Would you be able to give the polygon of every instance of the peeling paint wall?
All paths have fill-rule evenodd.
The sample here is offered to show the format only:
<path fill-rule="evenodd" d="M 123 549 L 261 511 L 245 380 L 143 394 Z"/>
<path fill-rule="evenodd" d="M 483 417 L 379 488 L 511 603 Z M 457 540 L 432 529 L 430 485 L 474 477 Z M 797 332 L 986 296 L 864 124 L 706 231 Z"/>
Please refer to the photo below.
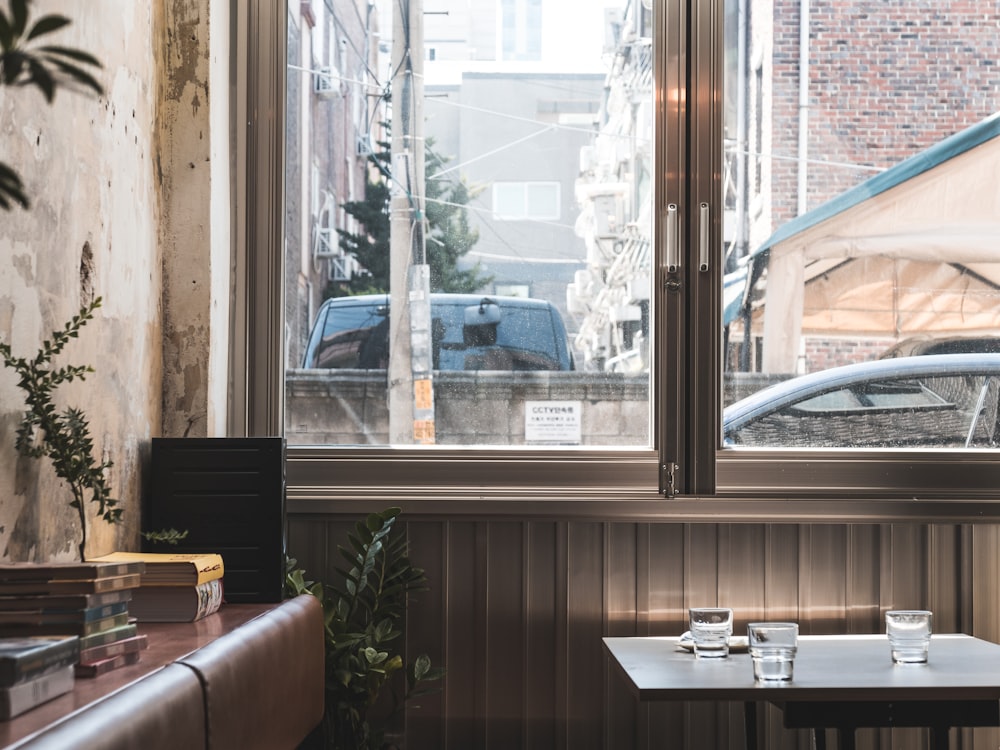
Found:
<path fill-rule="evenodd" d="M 0 159 L 21 173 L 33 206 L 0 213 L 0 339 L 10 343 L 16 356 L 34 357 L 41 343 L 95 296 L 104 303 L 55 364 L 91 365 L 95 371 L 83 382 L 64 384 L 56 391 L 56 405 L 82 408 L 89 420 L 97 458 L 111 458 L 110 485 L 125 511 L 122 525 L 113 528 L 91 515 L 87 553 L 93 555 L 138 545 L 141 498 L 151 436 L 172 434 L 164 429 L 164 408 L 169 411 L 171 424 L 195 421 L 225 408 L 209 404 L 209 374 L 225 364 L 209 357 L 212 316 L 228 316 L 227 294 L 212 300 L 211 268 L 211 163 L 221 149 L 224 174 L 228 175 L 227 126 L 215 135 L 208 114 L 207 2 L 110 0 L 68 4 L 60 0 L 34 0 L 33 18 L 50 13 L 66 14 L 73 23 L 59 32 L 58 43 L 92 52 L 102 63 L 103 97 L 60 91 L 51 107 L 36 90 L 0 88 Z M 17 457 L 13 442 L 25 403 L 12 370 L 0 367 L 0 560 L 74 560 L 80 535 L 68 487 L 53 474 L 49 461 Z M 220 252 L 228 276 L 228 211 L 225 207 Z M 228 69 L 225 50 L 210 62 Z M 165 321 L 170 321 L 171 347 L 165 346 Z M 228 204 L 228 188 L 220 199 Z"/>
<path fill-rule="evenodd" d="M 228 320 L 228 285 L 230 261 L 230 164 L 227 96 L 228 18 L 227 4 L 207 0 L 176 0 L 163 4 L 162 56 L 164 61 L 159 126 L 161 167 L 160 188 L 164 211 L 163 234 L 163 351 L 164 373 L 163 434 L 167 436 L 216 436 L 225 434 Z"/>

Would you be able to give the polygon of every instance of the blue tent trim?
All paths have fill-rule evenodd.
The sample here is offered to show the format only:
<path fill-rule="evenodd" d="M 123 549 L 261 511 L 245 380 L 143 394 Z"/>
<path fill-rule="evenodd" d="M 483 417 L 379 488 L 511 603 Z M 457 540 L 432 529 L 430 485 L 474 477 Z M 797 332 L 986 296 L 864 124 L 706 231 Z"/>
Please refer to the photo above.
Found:
<path fill-rule="evenodd" d="M 750 253 L 751 257 L 763 254 L 779 243 L 848 209 L 892 188 L 1000 135 L 1000 111 L 984 120 L 943 140 L 927 149 L 905 160 L 809 211 L 784 224 L 759 247 Z"/>

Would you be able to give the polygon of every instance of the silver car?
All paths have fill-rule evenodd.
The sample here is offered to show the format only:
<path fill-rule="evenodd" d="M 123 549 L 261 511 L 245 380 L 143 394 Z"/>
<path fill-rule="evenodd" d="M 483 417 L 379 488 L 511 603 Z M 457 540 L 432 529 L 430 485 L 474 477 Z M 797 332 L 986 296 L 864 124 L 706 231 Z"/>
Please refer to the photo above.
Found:
<path fill-rule="evenodd" d="M 893 358 L 843 366 L 801 376 L 773 385 L 725 408 L 723 418 L 723 443 L 728 446 L 766 447 L 923 448 L 995 448 L 998 443 L 998 394 L 1000 390 L 1000 354 L 977 353 L 931 355 Z"/>

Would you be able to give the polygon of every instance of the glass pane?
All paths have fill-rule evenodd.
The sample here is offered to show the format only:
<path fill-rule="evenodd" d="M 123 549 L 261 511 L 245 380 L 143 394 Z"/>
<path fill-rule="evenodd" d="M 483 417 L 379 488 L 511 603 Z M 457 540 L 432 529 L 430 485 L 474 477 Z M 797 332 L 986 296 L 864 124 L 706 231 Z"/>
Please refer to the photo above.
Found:
<path fill-rule="evenodd" d="M 726 0 L 724 299 L 725 345 L 723 444 L 783 447 L 994 447 L 996 374 L 1000 373 L 1000 155 L 1000 49 L 996 39 L 1000 2 L 940 1 L 932 7 L 913 2 L 774 3 L 769 0 Z M 911 375 L 886 379 L 887 368 Z"/>
<path fill-rule="evenodd" d="M 432 6 L 416 1 L 289 0 L 286 141 L 286 434 L 291 445 L 385 445 L 650 446 L 650 277 L 652 126 L 652 49 L 650 8 L 628 0 L 442 0 Z"/>

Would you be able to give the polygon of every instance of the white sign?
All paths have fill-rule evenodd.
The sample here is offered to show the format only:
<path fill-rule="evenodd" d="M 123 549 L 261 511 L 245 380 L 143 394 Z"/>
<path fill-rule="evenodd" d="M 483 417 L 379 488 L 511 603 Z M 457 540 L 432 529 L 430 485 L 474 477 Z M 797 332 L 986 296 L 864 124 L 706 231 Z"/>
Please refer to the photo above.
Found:
<path fill-rule="evenodd" d="M 525 406 L 525 441 L 529 444 L 571 445 L 579 445 L 581 441 L 582 403 L 578 401 L 526 401 Z"/>

